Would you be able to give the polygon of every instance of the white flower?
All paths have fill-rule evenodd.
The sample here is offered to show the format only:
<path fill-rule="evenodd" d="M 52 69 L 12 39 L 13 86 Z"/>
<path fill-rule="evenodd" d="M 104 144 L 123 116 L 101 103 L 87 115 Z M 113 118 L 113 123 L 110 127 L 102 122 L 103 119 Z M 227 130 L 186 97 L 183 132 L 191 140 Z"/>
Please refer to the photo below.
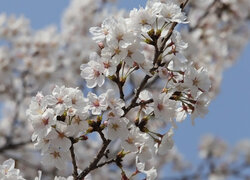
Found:
<path fill-rule="evenodd" d="M 152 27 L 156 18 L 149 9 L 140 8 L 139 10 L 137 9 L 133 9 L 130 13 L 129 18 L 130 16 L 130 22 L 129 22 L 131 27 L 139 30 L 137 31 L 141 31 L 140 30 L 145 33 L 145 32 L 149 31 Z"/>
<path fill-rule="evenodd" d="M 37 136 L 41 137 L 45 137 L 51 130 L 51 125 L 55 124 L 54 116 L 54 112 L 53 109 L 47 109 L 42 115 L 34 116 L 33 117 L 30 121 L 34 129 L 34 133 L 33 136 L 37 137 Z"/>
<path fill-rule="evenodd" d="M 183 52 L 188 46 L 188 44 L 182 40 L 180 33 L 177 31 L 173 31 L 173 32 L 170 39 L 167 43 L 167 45 L 165 51 L 164 56 L 167 55 L 167 58 L 165 59 L 173 59 L 171 58 L 175 57 L 182 62 L 187 62 L 187 60 L 185 56 L 184 57 Z M 175 60 L 176 59 L 172 60 L 175 61 Z"/>
<path fill-rule="evenodd" d="M 155 117 L 158 119 L 162 120 L 166 122 L 170 122 L 174 123 L 173 120 L 175 118 L 176 114 L 176 106 L 177 106 L 176 102 L 170 99 L 169 99 L 171 95 L 170 93 L 167 94 L 163 93 L 158 96 L 154 97 L 154 109 Z"/>
<path fill-rule="evenodd" d="M 181 34 L 177 31 L 174 30 L 172 34 L 171 39 L 172 43 L 174 43 L 176 50 L 176 51 L 181 52 L 188 47 L 188 43 L 184 42 L 182 39 Z"/>
<path fill-rule="evenodd" d="M 47 102 L 43 95 L 41 94 L 43 93 L 38 92 L 36 96 L 34 97 L 32 97 L 31 102 L 29 106 L 29 108 L 26 112 L 26 114 L 29 120 L 33 120 L 32 119 L 33 116 L 42 115 L 45 110 L 46 112 L 47 106 Z"/>
<path fill-rule="evenodd" d="M 168 79 L 170 77 L 170 73 L 166 67 L 159 67 L 158 70 L 159 77 L 163 79 Z"/>
<path fill-rule="evenodd" d="M 104 84 L 105 80 L 105 76 L 103 74 L 104 70 L 103 63 L 102 64 L 100 58 L 96 53 L 92 53 L 90 56 L 90 61 L 86 64 L 82 64 L 80 68 L 81 70 L 81 74 L 82 78 L 86 80 L 88 89 L 89 88 L 92 88 L 98 85 L 100 87 Z"/>
<path fill-rule="evenodd" d="M 141 137 L 141 138 L 143 142 L 140 144 L 139 149 L 137 153 L 137 155 L 140 161 L 141 162 L 145 163 L 146 162 L 152 158 L 155 153 L 155 143 L 151 136 L 147 135 L 149 134 L 143 133 Z"/>
<path fill-rule="evenodd" d="M 87 96 L 89 100 L 88 105 L 89 109 L 93 115 L 100 115 L 102 111 L 106 110 L 107 108 L 107 103 L 105 99 L 106 95 L 105 93 L 101 94 L 98 98 L 97 95 L 91 92 L 89 92 Z"/>
<path fill-rule="evenodd" d="M 154 3 L 152 8 L 153 8 L 154 13 L 160 18 L 163 18 L 166 22 L 170 22 L 185 23 L 186 21 L 186 17 L 183 13 L 181 9 L 178 5 L 174 3 L 170 0 L 169 0 L 165 3 Z"/>
<path fill-rule="evenodd" d="M 69 160 L 69 152 L 62 151 L 60 148 L 56 147 L 50 147 L 43 156 L 41 161 L 44 166 L 53 167 L 55 167 L 60 170 L 65 169 L 67 160 Z"/>
<path fill-rule="evenodd" d="M 144 71 L 142 72 L 144 72 L 148 75 L 152 76 L 151 72 L 150 71 L 151 68 L 153 68 L 153 64 L 151 60 L 146 59 L 141 63 L 139 63 L 139 67 L 142 68 L 140 69 Z"/>
<path fill-rule="evenodd" d="M 106 77 L 114 75 L 116 71 L 116 67 L 118 64 L 118 62 L 111 59 L 113 58 L 108 54 L 106 54 L 102 56 L 101 61 L 103 63 L 104 71 L 103 73 Z"/>
<path fill-rule="evenodd" d="M 68 128 L 69 131 L 72 132 L 73 137 L 74 135 L 78 135 L 79 133 L 84 131 L 87 130 L 88 126 L 88 124 L 86 120 L 89 114 L 88 111 L 84 112 L 79 112 L 77 111 L 75 115 L 71 118 L 71 122 L 69 123 Z"/>
<path fill-rule="evenodd" d="M 139 160 L 142 162 L 146 162 L 152 158 L 153 156 L 154 150 L 153 152 L 152 146 L 151 146 L 146 143 L 142 144 L 144 145 L 141 145 L 138 153 Z"/>
<path fill-rule="evenodd" d="M 143 136 L 139 129 L 135 126 L 131 125 L 129 128 L 130 130 L 128 134 L 127 138 L 122 141 L 122 147 L 126 150 L 132 152 L 136 152 L 138 151 L 138 147 L 143 143 Z"/>
<path fill-rule="evenodd" d="M 92 39 L 98 43 L 101 42 L 103 42 L 107 36 L 110 32 L 110 30 L 115 24 L 115 22 L 113 18 L 106 18 L 103 22 L 101 26 L 102 27 L 91 27 L 89 31 L 90 31 L 90 32 L 93 36 L 93 38 Z"/>
<path fill-rule="evenodd" d="M 115 41 L 111 43 L 106 46 L 102 49 L 101 54 L 102 57 L 106 57 L 107 56 L 112 57 L 112 62 L 113 60 L 115 64 L 119 64 L 120 62 L 121 61 L 126 57 L 128 52 L 126 48 L 122 48 L 119 44 L 118 41 Z"/>
<path fill-rule="evenodd" d="M 135 38 L 133 34 L 128 28 L 126 22 L 124 18 L 119 18 L 117 21 L 117 23 L 111 27 L 111 31 L 107 36 L 107 43 L 109 46 L 113 44 L 117 44 L 122 48 L 126 48 L 130 45 L 135 41 Z"/>
<path fill-rule="evenodd" d="M 0 179 L 3 180 L 24 180 L 24 178 L 23 178 L 19 175 L 20 171 L 19 169 L 15 169 L 14 166 L 15 168 L 15 161 L 13 159 L 9 159 L 5 161 L 4 161 L 2 165 L 0 165 Z"/>
<path fill-rule="evenodd" d="M 178 122 L 182 122 L 186 119 L 187 115 L 187 112 L 188 110 L 186 106 L 182 106 L 184 107 L 179 107 L 176 111 L 176 121 Z"/>
<path fill-rule="evenodd" d="M 50 145 L 50 140 L 52 140 L 47 137 L 38 137 L 36 143 L 35 142 L 34 147 L 37 149 L 41 149 L 41 152 L 42 154 L 48 150 Z"/>
<path fill-rule="evenodd" d="M 145 170 L 142 172 L 146 174 L 147 180 L 155 180 L 157 176 L 157 170 L 153 167 L 150 169 L 145 171 Z"/>
<path fill-rule="evenodd" d="M 158 148 L 158 152 L 161 156 L 162 155 L 166 154 L 168 150 L 172 149 L 173 145 L 174 145 L 174 141 L 173 141 L 172 137 L 174 134 L 173 128 L 171 128 L 163 137 L 161 140 L 161 142 Z"/>
<path fill-rule="evenodd" d="M 198 98 L 196 101 L 196 103 L 194 105 L 194 110 L 191 115 L 191 118 L 194 125 L 194 120 L 196 117 L 200 117 L 203 118 L 208 112 L 208 106 L 210 102 L 210 98 L 208 93 L 202 93 Z"/>
<path fill-rule="evenodd" d="M 126 118 L 122 118 L 116 119 L 117 118 L 112 118 L 108 120 L 108 126 L 107 124 L 108 131 L 107 135 L 108 139 L 114 140 L 118 138 L 123 139 L 127 138 L 128 134 L 129 133 L 127 128 L 128 120 Z"/>
<path fill-rule="evenodd" d="M 55 113 L 58 115 L 62 115 L 64 112 L 66 108 L 65 102 L 70 101 L 69 96 L 68 98 L 68 93 L 69 89 L 64 86 L 60 87 L 56 85 L 52 92 L 52 95 L 50 95 L 46 96 L 46 99 L 48 103 L 48 105 L 53 106 L 55 109 Z"/>
<path fill-rule="evenodd" d="M 77 88 L 68 88 L 68 101 L 65 102 L 66 106 L 68 107 L 72 107 L 76 109 L 77 109 L 81 110 L 80 109 L 84 108 L 86 109 L 87 100 L 84 97 L 82 91 Z"/>
<path fill-rule="evenodd" d="M 114 107 L 116 108 L 112 109 L 108 112 L 108 116 L 106 117 L 111 118 L 120 118 L 124 113 L 123 109 L 122 109 L 119 107 Z"/>
<path fill-rule="evenodd" d="M 141 91 L 139 95 L 139 99 L 142 101 L 146 101 L 152 99 L 153 97 L 151 93 L 151 92 L 148 91 L 148 90 L 145 90 Z"/>
<path fill-rule="evenodd" d="M 194 67 L 190 67 L 186 70 L 184 80 L 184 86 L 190 88 L 191 95 L 194 97 L 196 97 L 198 91 L 204 92 L 208 92 L 209 89 L 211 85 L 210 80 L 206 71 L 202 68 L 201 68 L 198 70 L 197 71 Z"/>
<path fill-rule="evenodd" d="M 137 155 L 136 160 L 136 166 L 138 170 L 139 171 L 146 174 L 147 180 L 155 180 L 157 176 L 157 172 L 155 168 L 153 166 L 151 169 L 147 170 L 145 170 L 145 163 L 141 162 L 139 162 L 139 159 Z"/>
<path fill-rule="evenodd" d="M 108 89 L 106 93 L 106 101 L 109 108 L 114 109 L 118 109 L 118 108 L 122 110 L 123 111 L 122 109 L 125 105 L 124 101 L 122 99 L 118 98 L 115 97 L 115 91 L 112 89 Z M 123 115 L 122 113 L 121 115 Z"/>
<path fill-rule="evenodd" d="M 128 66 L 133 67 L 135 63 L 138 64 L 143 63 L 145 58 L 143 54 L 142 54 L 140 49 L 141 49 L 140 45 L 139 43 L 135 43 L 127 47 L 127 51 L 128 51 L 127 55 L 124 60 L 127 64 Z"/>
<path fill-rule="evenodd" d="M 60 147 L 60 150 L 63 151 L 68 151 L 71 145 L 71 142 L 68 137 L 75 133 L 69 130 L 67 124 L 63 122 L 59 121 L 58 121 L 56 125 L 56 128 L 51 131 L 48 135 L 47 138 L 51 139 L 50 142 L 50 146 Z"/>
<path fill-rule="evenodd" d="M 147 90 L 144 90 L 140 92 L 139 96 L 139 100 L 141 100 L 141 102 L 144 102 L 149 100 L 153 98 L 152 94 Z M 149 114 L 155 109 L 152 107 L 152 103 L 150 104 L 143 105 L 143 109 L 142 109 L 145 114 Z"/>

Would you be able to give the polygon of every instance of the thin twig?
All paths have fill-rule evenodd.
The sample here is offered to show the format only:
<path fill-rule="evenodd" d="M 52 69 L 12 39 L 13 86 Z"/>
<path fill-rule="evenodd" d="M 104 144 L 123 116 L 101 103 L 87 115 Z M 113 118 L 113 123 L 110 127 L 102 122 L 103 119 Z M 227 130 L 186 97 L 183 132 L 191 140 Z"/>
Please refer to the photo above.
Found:
<path fill-rule="evenodd" d="M 97 168 L 99 168 L 105 165 L 110 164 L 116 162 L 116 159 L 112 159 L 107 161 L 106 161 L 97 165 Z"/>
<path fill-rule="evenodd" d="M 73 168 L 73 175 L 74 179 L 77 179 L 78 173 L 77 171 L 78 167 L 77 167 L 75 154 L 74 147 L 74 140 L 75 139 L 71 138 L 70 137 L 71 143 L 70 151 L 72 160 Z"/>

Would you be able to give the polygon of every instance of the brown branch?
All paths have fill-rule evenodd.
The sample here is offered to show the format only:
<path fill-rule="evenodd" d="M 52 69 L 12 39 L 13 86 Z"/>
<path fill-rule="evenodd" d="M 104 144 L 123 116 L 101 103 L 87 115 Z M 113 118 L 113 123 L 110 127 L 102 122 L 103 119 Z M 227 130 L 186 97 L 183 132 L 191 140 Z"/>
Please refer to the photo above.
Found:
<path fill-rule="evenodd" d="M 122 68 L 122 64 L 121 63 L 117 66 L 116 75 L 116 76 L 112 78 L 112 82 L 113 80 L 117 85 L 119 90 L 120 96 L 121 99 L 125 101 L 124 96 L 123 87 L 125 82 L 124 81 L 120 79 L 120 77 L 119 73 L 121 68 Z"/>
<path fill-rule="evenodd" d="M 107 140 L 104 136 L 104 135 L 101 131 L 97 132 L 99 133 L 103 141 L 103 143 L 102 147 L 95 158 L 94 159 L 87 168 L 80 173 L 81 174 L 77 176 L 76 180 L 83 180 L 85 176 L 89 174 L 92 171 L 98 168 L 100 165 L 98 166 L 99 161 L 101 160 L 104 155 L 105 157 L 105 152 L 107 148 L 111 141 L 112 140 Z M 105 165 L 104 163 L 103 165 Z"/>
<path fill-rule="evenodd" d="M 134 107 L 135 107 L 137 99 L 138 99 L 140 93 L 144 87 L 147 83 L 147 82 L 150 78 L 150 76 L 148 75 L 146 75 L 138 88 L 137 87 L 136 93 L 130 104 L 127 108 L 124 108 L 124 115 L 122 116 L 125 116 L 129 111 L 130 110 Z"/>
<path fill-rule="evenodd" d="M 113 159 L 106 161 L 97 165 L 97 168 L 99 168 L 103 166 L 109 164 L 117 162 L 116 161 L 116 159 Z"/>
<path fill-rule="evenodd" d="M 75 143 L 73 138 L 70 138 L 71 142 L 70 152 L 71 154 L 73 169 L 73 174 L 72 174 L 75 180 L 76 178 L 77 180 L 78 172 L 77 171 L 78 167 L 77 167 L 75 154 L 74 147 L 74 143 Z"/>
<path fill-rule="evenodd" d="M 30 139 L 29 141 L 20 142 L 15 144 L 11 143 L 9 144 L 7 143 L 4 147 L 3 145 L 0 149 L 0 153 L 1 153 L 7 150 L 13 150 L 20 147 L 24 146 L 30 143 L 31 143 Z"/>

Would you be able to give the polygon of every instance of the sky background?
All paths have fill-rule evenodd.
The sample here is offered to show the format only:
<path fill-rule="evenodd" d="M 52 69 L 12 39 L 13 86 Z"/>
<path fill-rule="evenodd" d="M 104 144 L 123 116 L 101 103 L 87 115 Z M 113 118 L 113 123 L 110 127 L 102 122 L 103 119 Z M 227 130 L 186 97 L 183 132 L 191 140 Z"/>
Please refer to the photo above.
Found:
<path fill-rule="evenodd" d="M 223 139 L 231 145 L 242 139 L 250 138 L 250 104 L 249 106 L 250 98 L 250 63 L 249 59 L 250 55 L 250 44 L 249 44 L 243 51 L 237 62 L 230 68 L 224 74 L 220 92 L 216 99 L 210 104 L 208 115 L 203 119 L 196 119 L 196 124 L 192 127 L 190 119 L 188 119 L 179 125 L 174 137 L 175 143 L 180 151 L 185 155 L 186 159 L 196 163 L 199 159 L 197 155 L 198 148 L 198 144 L 200 137 L 206 134 L 212 134 Z M 39 29 L 47 26 L 53 24 L 60 26 L 61 16 L 64 10 L 68 6 L 69 0 L 44 0 L 40 1 L 28 0 L 23 1 L 17 0 L 2 0 L 0 3 L 0 13 L 5 12 L 10 15 L 10 14 L 23 15 L 30 19 L 31 25 L 34 29 Z M 143 6 L 146 1 L 144 0 L 121 0 L 117 3 L 119 8 L 131 9 L 134 7 L 139 7 L 139 4 Z"/>

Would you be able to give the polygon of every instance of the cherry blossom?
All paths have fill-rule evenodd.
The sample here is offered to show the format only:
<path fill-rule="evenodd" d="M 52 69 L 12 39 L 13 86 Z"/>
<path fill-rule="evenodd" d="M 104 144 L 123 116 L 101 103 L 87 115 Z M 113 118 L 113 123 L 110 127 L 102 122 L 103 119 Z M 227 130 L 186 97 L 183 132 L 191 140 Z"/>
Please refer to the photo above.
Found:
<path fill-rule="evenodd" d="M 3 153 L 7 156 L 13 156 L 19 164 L 24 164 L 20 169 L 28 176 L 36 174 L 39 168 L 37 180 L 42 179 L 42 170 L 44 178 L 59 180 L 102 179 L 136 179 L 137 174 L 143 173 L 148 180 L 159 179 L 161 175 L 158 170 L 167 163 L 172 163 L 174 169 L 181 173 L 188 169 L 192 173 L 188 164 L 180 154 L 174 144 L 173 136 L 178 123 L 182 122 L 190 116 L 194 125 L 194 120 L 207 114 L 210 102 L 218 92 L 223 72 L 238 56 L 241 49 L 246 45 L 249 34 L 246 27 L 249 16 L 249 2 L 245 0 L 235 1 L 204 1 L 196 0 L 190 2 L 183 0 L 148 0 L 145 7 L 140 7 L 125 13 L 109 6 L 112 0 L 73 0 L 63 15 L 61 28 L 50 26 L 40 30 L 33 30 L 26 18 L 0 14 L 0 38 L 4 42 L 0 49 L 0 97 L 3 102 L 3 118 L 0 122 L 0 152 L 13 148 L 14 153 Z M 230 158 L 217 167 L 215 162 L 214 170 L 206 173 L 206 179 L 224 179 L 234 172 L 228 164 L 243 155 L 244 165 L 249 165 L 249 142 L 245 141 L 239 144 Z M 209 135 L 201 141 L 200 155 L 205 161 L 223 157 L 226 153 L 227 147 L 225 143 Z M 0 179 L 23 179 L 13 160 L 9 159 L 0 166 Z M 191 175 L 189 179 L 198 178 L 197 174 Z M 31 163 L 26 166 L 25 159 L 29 159 Z M 41 160 L 36 150 L 41 151 Z M 29 145 L 31 139 L 34 146 Z M 55 174 L 55 168 L 60 170 Z"/>

